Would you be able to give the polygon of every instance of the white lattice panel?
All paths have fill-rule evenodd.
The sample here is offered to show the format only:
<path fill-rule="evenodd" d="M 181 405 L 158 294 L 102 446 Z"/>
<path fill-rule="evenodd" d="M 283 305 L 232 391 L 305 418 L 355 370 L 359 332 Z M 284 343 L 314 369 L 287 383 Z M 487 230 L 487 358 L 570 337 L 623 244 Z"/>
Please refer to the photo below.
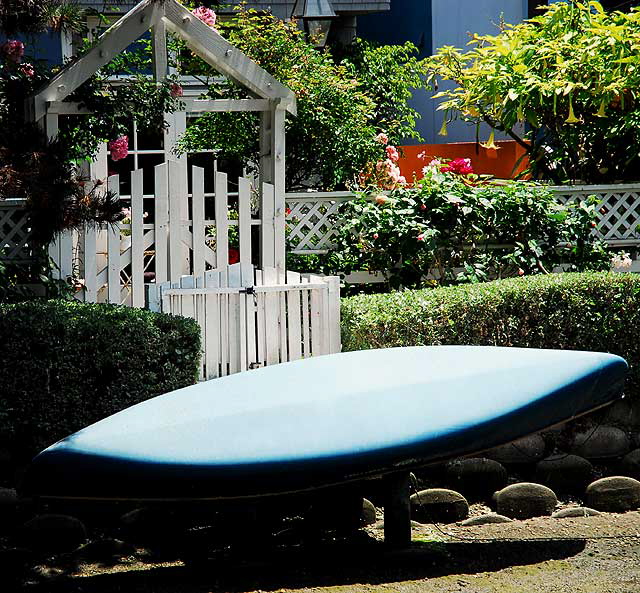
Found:
<path fill-rule="evenodd" d="M 333 239 L 337 233 L 340 223 L 340 205 L 357 197 L 349 192 L 319 192 L 317 193 L 287 193 L 287 205 L 289 209 L 286 217 L 290 250 L 294 252 L 309 252 L 325 251 L 333 247 Z M 630 184 L 621 185 L 595 186 L 552 187 L 560 202 L 565 203 L 578 200 L 585 200 L 588 196 L 595 195 L 598 199 L 598 210 L 600 217 L 596 231 L 604 240 L 614 244 L 622 240 L 625 244 L 640 243 L 640 233 L 637 228 L 640 223 L 640 185 Z"/>
<path fill-rule="evenodd" d="M 333 247 L 333 238 L 337 234 L 340 223 L 340 205 L 356 198 L 351 192 L 326 192 L 321 194 L 287 194 L 287 204 L 288 208 L 286 218 L 289 249 L 294 252 L 310 252 L 325 251 Z"/>
<path fill-rule="evenodd" d="M 9 201 L 0 202 L 0 251 L 2 251 L 1 257 L 5 260 L 11 261 L 17 263 L 28 262 L 33 259 L 29 243 L 30 233 L 28 215 L 22 206 L 22 203 L 13 203 Z"/>
<path fill-rule="evenodd" d="M 584 200 L 590 196 L 595 196 L 598 200 L 597 208 L 601 217 L 596 228 L 598 233 L 605 241 L 636 240 L 640 242 L 640 234 L 637 228 L 640 223 L 640 185 L 623 185 L 593 186 L 558 187 L 552 188 L 561 202 L 566 203 L 571 201 Z"/>

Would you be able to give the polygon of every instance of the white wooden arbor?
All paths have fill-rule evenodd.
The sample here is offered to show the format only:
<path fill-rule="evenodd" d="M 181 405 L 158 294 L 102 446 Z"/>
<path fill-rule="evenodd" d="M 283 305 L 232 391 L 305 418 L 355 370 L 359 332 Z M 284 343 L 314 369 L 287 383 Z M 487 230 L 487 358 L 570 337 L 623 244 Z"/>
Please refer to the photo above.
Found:
<path fill-rule="evenodd" d="M 190 49 L 216 70 L 247 90 L 250 99 L 185 100 L 187 111 L 195 114 L 213 111 L 253 111 L 261 113 L 260 152 L 260 183 L 273 184 L 274 192 L 261 192 L 260 209 L 263 233 L 260 254 L 260 265 L 284 269 L 285 247 L 285 113 L 296 114 L 296 101 L 293 93 L 221 36 L 218 32 L 201 21 L 175 0 L 143 0 L 102 35 L 91 50 L 80 58 L 67 64 L 49 83 L 29 99 L 26 107 L 30 119 L 39 123 L 50 137 L 57 135 L 59 115 L 74 115 L 84 113 L 79 105 L 63 101 L 98 70 L 148 31 L 152 32 L 154 67 L 154 76 L 157 81 L 165 79 L 168 73 L 166 34 L 170 32 L 183 40 Z M 92 167 L 89 174 L 94 178 L 107 179 L 105 148 Z M 174 137 L 186 128 L 186 115 L 182 113 L 183 118 L 177 118 L 177 130 L 171 130 Z M 183 159 L 185 182 L 186 187 L 186 159 Z"/>

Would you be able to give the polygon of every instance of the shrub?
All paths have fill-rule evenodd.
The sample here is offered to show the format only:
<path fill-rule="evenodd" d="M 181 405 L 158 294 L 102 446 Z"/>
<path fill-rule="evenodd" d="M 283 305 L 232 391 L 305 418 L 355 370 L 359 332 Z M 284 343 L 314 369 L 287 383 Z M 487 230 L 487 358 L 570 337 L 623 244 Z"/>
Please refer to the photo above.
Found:
<path fill-rule="evenodd" d="M 200 352 L 199 328 L 193 320 L 119 306 L 52 300 L 0 305 L 0 429 L 2 438 L 18 456 L 30 455 L 61 438 L 119 410 L 149 398 L 193 383 L 196 379 Z"/>
<path fill-rule="evenodd" d="M 640 384 L 640 343 L 637 338 L 640 328 L 640 277 L 629 274 L 601 273 L 565 273 L 523 278 L 506 279 L 488 283 L 352 297 L 342 301 L 342 341 L 344 350 L 423 345 L 457 344 L 569 349 L 610 352 L 625 357 L 631 366 L 626 392 L 635 396 Z"/>
<path fill-rule="evenodd" d="M 362 270 L 383 272 L 390 287 L 419 287 L 426 282 L 445 284 L 460 282 L 476 282 L 512 276 L 546 273 L 561 265 L 566 265 L 569 271 L 602 270 L 610 266 L 604 243 L 593 234 L 597 214 L 595 201 L 561 205 L 547 187 L 525 182 L 502 183 L 484 180 L 472 173 L 458 173 L 450 170 L 450 164 L 437 162 L 425 168 L 425 176 L 412 187 L 398 187 L 386 196 L 378 192 L 363 195 L 357 200 L 345 203 L 341 211 L 342 222 L 335 239 L 335 255 L 343 272 Z"/>

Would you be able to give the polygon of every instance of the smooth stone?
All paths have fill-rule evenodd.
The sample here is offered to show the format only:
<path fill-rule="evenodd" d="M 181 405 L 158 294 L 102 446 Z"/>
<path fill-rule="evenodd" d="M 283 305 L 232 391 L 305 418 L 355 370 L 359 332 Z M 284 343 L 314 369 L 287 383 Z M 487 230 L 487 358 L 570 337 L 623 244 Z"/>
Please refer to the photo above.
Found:
<path fill-rule="evenodd" d="M 555 512 L 550 516 L 553 518 L 567 518 L 582 517 L 597 516 L 601 514 L 599 511 L 586 507 L 570 507 L 568 508 L 562 509 Z"/>
<path fill-rule="evenodd" d="M 640 428 L 640 403 L 634 399 L 629 398 L 625 398 L 614 403 L 607 408 L 605 417 L 607 424 L 612 424 L 618 426 L 622 426 L 630 428 Z"/>
<path fill-rule="evenodd" d="M 179 537 L 184 532 L 184 526 L 173 513 L 153 508 L 142 507 L 126 513 L 120 518 L 121 530 L 121 538 L 126 542 L 145 546 L 164 545 Z"/>
<path fill-rule="evenodd" d="M 497 524 L 504 523 L 513 522 L 513 519 L 496 513 L 490 513 L 482 515 L 475 517 L 473 517 L 461 522 L 461 526 L 472 526 L 490 524 Z"/>
<path fill-rule="evenodd" d="M 0 487 L 0 533 L 5 533 L 14 528 L 17 524 L 19 516 L 19 498 L 15 489 Z"/>
<path fill-rule="evenodd" d="M 616 427 L 603 425 L 581 431 L 575 435 L 571 449 L 572 453 L 579 455 L 588 459 L 601 459 L 621 457 L 629 451 L 630 443 L 628 436 L 624 431 Z"/>
<path fill-rule="evenodd" d="M 620 466 L 620 472 L 622 475 L 636 479 L 640 479 L 640 447 L 628 453 L 621 461 Z"/>
<path fill-rule="evenodd" d="M 433 488 L 423 490 L 415 494 L 410 497 L 411 512 L 411 518 L 421 523 L 429 523 L 433 522 L 442 523 L 451 523 L 460 521 L 468 517 L 469 509 L 468 502 L 463 495 L 450 489 Z"/>
<path fill-rule="evenodd" d="M 544 456 L 546 445 L 542 436 L 538 434 L 533 434 L 517 440 L 509 444 L 500 446 L 487 451 L 485 455 L 489 458 L 504 464 L 522 464 L 536 462 Z"/>
<path fill-rule="evenodd" d="M 562 453 L 550 456 L 536 463 L 535 476 L 536 481 L 545 485 L 558 492 L 582 493 L 593 477 L 593 465 L 586 459 L 577 455 Z"/>
<path fill-rule="evenodd" d="M 624 512 L 637 509 L 640 505 L 640 481 L 634 479 L 629 477 L 619 476 L 613 476 L 599 479 L 589 485 L 586 490 L 585 501 L 588 506 L 600 511 L 609 512 Z"/>
<path fill-rule="evenodd" d="M 496 494 L 497 510 L 498 514 L 504 515 L 511 518 L 518 519 L 525 519 L 540 516 L 547 516 L 551 515 L 557 504 L 557 498 L 554 492 L 549 488 L 540 484 L 523 482 L 508 486 L 500 491 Z"/>
<path fill-rule="evenodd" d="M 447 465 L 446 474 L 447 485 L 454 490 L 462 493 L 466 496 L 490 496 L 493 492 L 502 488 L 507 484 L 507 470 L 500 462 L 485 458 L 469 458 L 454 460 Z"/>
<path fill-rule="evenodd" d="M 20 530 L 19 539 L 30 550 L 47 553 L 61 553 L 73 551 L 87 540 L 87 531 L 83 523 L 78 519 L 69 515 L 55 514 L 44 514 L 36 516 L 25 523 Z"/>
<path fill-rule="evenodd" d="M 370 501 L 363 497 L 362 503 L 361 522 L 361 526 L 366 526 L 375 524 L 377 520 L 376 509 L 374 505 Z"/>

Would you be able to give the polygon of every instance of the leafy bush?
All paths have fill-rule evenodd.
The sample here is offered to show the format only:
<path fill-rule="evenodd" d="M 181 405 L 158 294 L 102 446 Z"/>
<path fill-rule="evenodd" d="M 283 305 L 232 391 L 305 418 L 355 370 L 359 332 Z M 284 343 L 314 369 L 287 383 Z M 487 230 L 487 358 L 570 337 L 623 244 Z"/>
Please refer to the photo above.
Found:
<path fill-rule="evenodd" d="M 631 371 L 627 384 L 627 394 L 636 395 L 640 386 L 640 343 L 637 338 L 640 328 L 640 277 L 630 274 L 600 273 L 566 273 L 524 278 L 505 279 L 488 283 L 384 294 L 358 296 L 342 300 L 342 335 L 343 351 L 404 346 L 454 344 L 569 349 L 610 352 L 625 357 L 630 364 Z"/>
<path fill-rule="evenodd" d="M 451 164 L 436 161 L 425 169 L 425 177 L 412 187 L 397 187 L 387 195 L 377 193 L 363 194 L 359 199 L 346 203 L 341 212 L 343 222 L 339 227 L 334 258 L 342 271 L 363 270 L 383 272 L 390 287 L 418 287 L 426 282 L 442 284 L 483 281 L 510 276 L 546 273 L 563 263 L 571 271 L 608 269 L 609 262 L 604 245 L 592 232 L 596 222 L 595 202 L 560 205 L 547 187 L 525 182 L 501 184 L 483 180 L 473 173 L 460 174 L 449 170 Z"/>
<path fill-rule="evenodd" d="M 640 83 L 640 70 L 637 66 L 640 43 L 640 12 L 636 7 L 628 14 L 616 11 L 608 13 L 594 0 L 551 3 L 541 15 L 515 26 L 502 24 L 497 35 L 472 36 L 472 49 L 462 51 L 449 46 L 440 48 L 431 61 L 433 76 L 454 81 L 455 85 L 436 96 L 445 98 L 439 108 L 446 111 L 445 119 L 457 117 L 473 123 L 485 122 L 497 130 L 504 131 L 523 146 L 538 177 L 559 182 L 578 179 L 590 183 L 608 183 L 618 180 L 637 180 L 640 149 L 640 112 L 636 89 Z"/>
<path fill-rule="evenodd" d="M 119 410 L 149 398 L 193 383 L 196 379 L 200 352 L 199 328 L 193 320 L 124 307 L 54 300 L 0 305 L 0 434 L 3 440 L 22 455 L 31 454 L 63 437 Z"/>

